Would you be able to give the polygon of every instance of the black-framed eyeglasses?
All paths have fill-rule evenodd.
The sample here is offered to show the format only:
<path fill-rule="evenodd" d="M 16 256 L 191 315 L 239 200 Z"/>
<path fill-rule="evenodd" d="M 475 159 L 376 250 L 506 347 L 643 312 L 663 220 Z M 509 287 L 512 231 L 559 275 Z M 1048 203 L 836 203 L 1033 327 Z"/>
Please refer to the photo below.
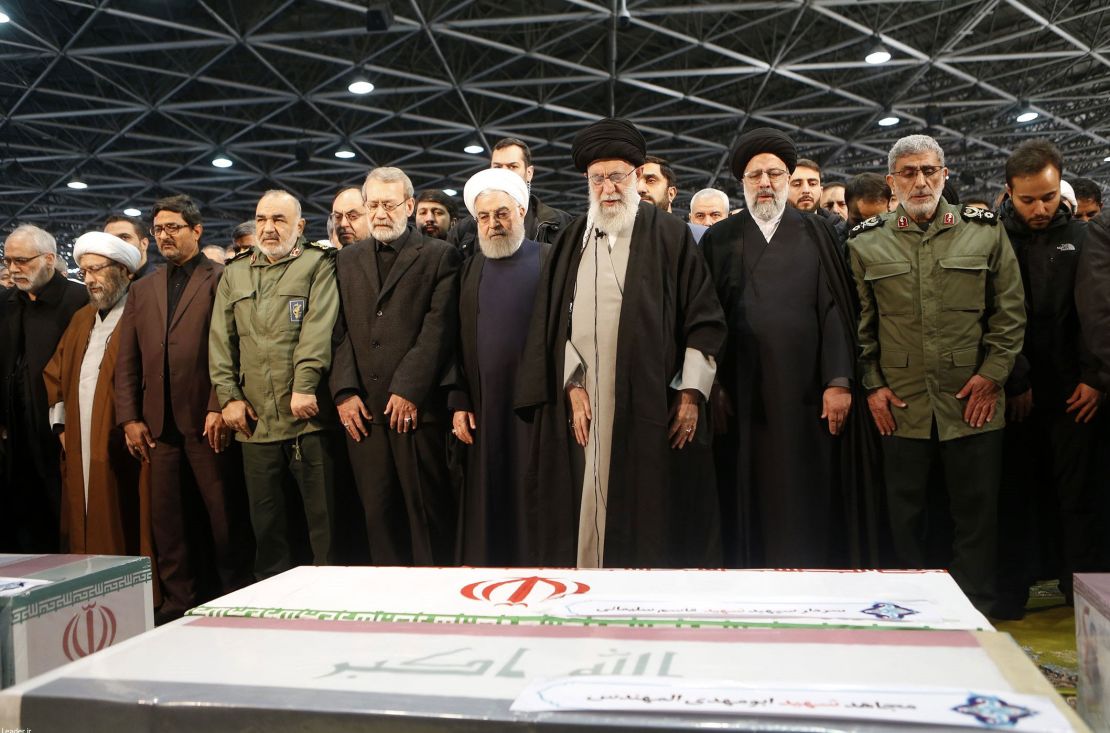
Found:
<path fill-rule="evenodd" d="M 42 253 L 29 257 L 12 257 L 4 256 L 2 259 L 3 264 L 10 269 L 13 265 L 17 265 L 21 267 L 25 267 L 32 261 L 51 253 Z"/>
<path fill-rule="evenodd" d="M 597 174 L 586 176 L 591 184 L 598 187 L 603 186 L 606 180 L 616 186 L 632 175 L 635 169 L 633 169 L 623 173 L 615 172 L 607 175 Z"/>
<path fill-rule="evenodd" d="M 124 267 L 120 263 L 110 262 L 99 265 L 84 267 L 79 270 L 79 275 L 83 281 L 91 274 L 95 275 L 100 273 L 102 271 L 112 267 Z"/>
<path fill-rule="evenodd" d="M 172 223 L 170 224 L 153 226 L 150 231 L 153 236 L 157 238 L 163 233 L 165 233 L 172 237 L 176 237 L 179 232 L 184 229 L 190 228 L 190 225 L 186 224 L 176 224 Z"/>
<path fill-rule="evenodd" d="M 334 212 L 330 215 L 332 220 L 337 226 L 342 224 L 345 219 L 353 224 L 364 216 L 364 213 L 352 210 L 345 213 L 339 212 Z M 386 208 L 387 212 L 393 210 Z"/>
<path fill-rule="evenodd" d="M 943 166 L 924 166 L 918 167 L 912 166 L 908 166 L 900 170 L 892 172 L 892 175 L 907 180 L 916 180 L 919 174 L 923 174 L 927 180 L 931 178 L 943 169 Z"/>
<path fill-rule="evenodd" d="M 770 169 L 759 169 L 748 172 L 743 175 L 744 179 L 754 183 L 760 181 L 765 174 L 771 181 L 777 181 L 787 174 L 787 170 L 776 168 Z"/>

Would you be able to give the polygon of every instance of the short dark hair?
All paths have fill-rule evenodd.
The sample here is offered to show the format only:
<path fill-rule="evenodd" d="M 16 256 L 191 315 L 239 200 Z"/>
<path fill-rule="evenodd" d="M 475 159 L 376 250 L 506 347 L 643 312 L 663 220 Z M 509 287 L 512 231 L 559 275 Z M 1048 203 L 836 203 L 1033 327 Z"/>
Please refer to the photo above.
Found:
<path fill-rule="evenodd" d="M 196 204 L 188 195 L 178 194 L 157 199 L 152 209 L 151 216 L 152 220 L 162 211 L 170 211 L 180 214 L 188 226 L 195 227 L 203 223 L 200 211 Z"/>
<path fill-rule="evenodd" d="M 962 203 L 969 205 L 975 203 L 980 203 L 985 204 L 987 209 L 993 209 L 992 202 L 995 197 L 989 193 L 981 191 L 976 191 L 963 196 Z"/>
<path fill-rule="evenodd" d="M 846 189 L 846 184 L 841 181 L 834 181 L 822 184 L 823 189 L 826 190 L 838 187 Z"/>
<path fill-rule="evenodd" d="M 677 188 L 677 178 L 673 169 L 670 165 L 668 161 L 660 157 L 648 154 L 645 158 L 645 163 L 653 163 L 658 165 L 663 175 L 667 182 L 668 187 L 673 187 Z"/>
<path fill-rule="evenodd" d="M 123 215 L 111 215 L 106 218 L 104 225 L 106 227 L 110 224 L 120 222 L 127 222 L 134 228 L 137 238 L 140 240 L 147 236 L 146 226 L 140 218 Z"/>
<path fill-rule="evenodd" d="M 498 141 L 493 147 L 491 153 L 503 149 L 514 146 L 522 148 L 525 167 L 532 166 L 533 164 L 532 154 L 529 146 L 522 139 L 511 137 L 507 137 Z"/>
<path fill-rule="evenodd" d="M 803 158 L 798 158 L 795 166 L 795 170 L 799 167 L 805 167 L 816 171 L 820 177 L 821 171 L 820 165 L 811 159 Z"/>
<path fill-rule="evenodd" d="M 1027 176 L 1037 174 L 1050 165 L 1055 167 L 1059 173 L 1063 174 L 1063 160 L 1060 151 L 1053 143 L 1046 139 L 1033 139 L 1021 143 L 1008 158 L 1005 167 L 1005 178 L 1007 185 L 1012 186 L 1014 176 Z"/>
<path fill-rule="evenodd" d="M 242 237 L 254 235 L 256 234 L 256 226 L 254 221 L 245 221 L 235 226 L 232 231 L 231 238 L 232 242 Z"/>
<path fill-rule="evenodd" d="M 1077 200 L 1082 199 L 1090 199 L 1100 206 L 1102 205 L 1102 192 L 1099 186 L 1094 180 L 1087 178 L 1074 178 L 1069 181 L 1073 188 Z"/>
<path fill-rule="evenodd" d="M 414 202 L 416 206 L 425 201 L 436 203 L 441 205 L 446 208 L 451 219 L 457 219 L 457 203 L 443 191 L 438 189 L 428 189 L 421 192 Z"/>
<path fill-rule="evenodd" d="M 858 200 L 873 201 L 888 201 L 892 196 L 892 192 L 884 177 L 878 173 L 866 172 L 852 177 L 845 185 L 845 204 L 851 206 L 852 201 Z"/>

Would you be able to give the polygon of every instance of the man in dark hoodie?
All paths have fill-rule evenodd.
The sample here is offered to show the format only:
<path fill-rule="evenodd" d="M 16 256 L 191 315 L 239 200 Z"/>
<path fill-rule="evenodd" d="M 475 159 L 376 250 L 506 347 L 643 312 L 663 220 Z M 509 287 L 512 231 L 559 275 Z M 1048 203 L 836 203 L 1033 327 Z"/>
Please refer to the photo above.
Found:
<path fill-rule="evenodd" d="M 1059 150 L 1048 140 L 1030 140 L 1021 144 L 1008 159 L 1005 170 L 1008 196 L 998 211 L 1018 259 L 1024 287 L 1027 322 L 1024 345 L 1007 383 L 1006 474 L 1000 505 L 999 597 L 993 615 L 999 618 L 1021 618 L 1031 582 L 1039 577 L 1057 577 L 1070 604 L 1072 572 L 1092 569 L 1095 548 L 1093 500 L 1087 487 L 1093 420 L 1103 399 L 1097 362 L 1085 347 L 1073 295 L 1078 262 L 1087 226 L 1073 217 L 1061 201 L 1060 186 L 1063 163 Z"/>

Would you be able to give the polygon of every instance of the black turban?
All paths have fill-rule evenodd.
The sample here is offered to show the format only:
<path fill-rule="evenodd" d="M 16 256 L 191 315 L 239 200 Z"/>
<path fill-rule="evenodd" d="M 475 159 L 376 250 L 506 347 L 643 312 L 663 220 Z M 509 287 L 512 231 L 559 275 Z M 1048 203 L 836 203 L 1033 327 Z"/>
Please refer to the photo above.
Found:
<path fill-rule="evenodd" d="M 646 141 L 636 127 L 626 120 L 617 118 L 607 118 L 594 123 L 583 129 L 576 135 L 572 143 L 572 157 L 576 169 L 585 172 L 593 161 L 604 159 L 622 159 L 639 168 L 645 161 L 646 151 Z"/>
<path fill-rule="evenodd" d="M 789 172 L 793 174 L 797 161 L 797 151 L 793 140 L 783 132 L 772 128 L 762 127 L 747 131 L 741 135 L 732 154 L 730 167 L 737 179 L 742 179 L 747 164 L 754 157 L 763 153 L 769 153 L 777 156 L 785 163 Z"/>

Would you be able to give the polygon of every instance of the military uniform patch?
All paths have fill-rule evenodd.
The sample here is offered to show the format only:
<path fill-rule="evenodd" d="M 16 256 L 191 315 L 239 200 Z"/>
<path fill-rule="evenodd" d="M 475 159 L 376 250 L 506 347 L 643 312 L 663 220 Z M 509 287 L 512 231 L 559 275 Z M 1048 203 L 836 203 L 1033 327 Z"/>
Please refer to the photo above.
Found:
<path fill-rule="evenodd" d="M 290 322 L 299 323 L 303 321 L 305 310 L 306 301 L 302 298 L 295 298 L 297 299 L 292 299 L 288 302 L 289 318 Z"/>
<path fill-rule="evenodd" d="M 982 224 L 996 225 L 998 220 L 994 213 L 987 210 L 974 207 L 964 207 L 961 212 L 962 217 L 967 221 L 975 221 Z"/>
<path fill-rule="evenodd" d="M 954 215 L 950 212 L 946 212 L 943 217 L 943 225 L 950 225 L 954 224 L 955 220 Z"/>
<path fill-rule="evenodd" d="M 855 237 L 866 230 L 882 226 L 884 221 L 881 217 L 875 216 L 864 221 L 852 228 L 849 233 L 849 238 Z"/>

